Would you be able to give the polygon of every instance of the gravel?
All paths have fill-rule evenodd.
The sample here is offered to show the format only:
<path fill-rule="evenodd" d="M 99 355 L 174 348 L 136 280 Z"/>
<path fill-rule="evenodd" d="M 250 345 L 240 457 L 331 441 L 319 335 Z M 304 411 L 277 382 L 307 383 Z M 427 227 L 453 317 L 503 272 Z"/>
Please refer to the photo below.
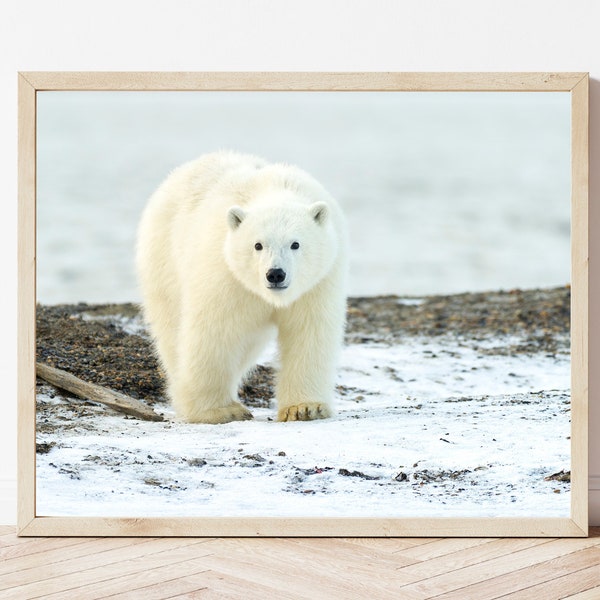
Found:
<path fill-rule="evenodd" d="M 493 353 L 544 353 L 552 355 L 569 351 L 570 309 L 570 286 L 546 289 L 500 291 L 414 298 L 393 296 L 353 297 L 348 299 L 346 342 L 355 344 L 366 343 L 401 344 L 403 339 L 412 336 L 453 336 L 479 340 L 492 339 L 499 336 L 515 336 L 515 345 L 502 344 L 502 350 L 492 347 L 482 350 Z M 143 399 L 151 405 L 165 402 L 164 378 L 144 329 L 138 305 L 132 304 L 111 304 L 93 305 L 81 303 L 70 305 L 37 306 L 37 360 L 67 371 L 85 380 L 120 391 L 135 398 Z M 240 389 L 240 398 L 247 406 L 266 407 L 273 396 L 273 370 L 260 364 Z"/>

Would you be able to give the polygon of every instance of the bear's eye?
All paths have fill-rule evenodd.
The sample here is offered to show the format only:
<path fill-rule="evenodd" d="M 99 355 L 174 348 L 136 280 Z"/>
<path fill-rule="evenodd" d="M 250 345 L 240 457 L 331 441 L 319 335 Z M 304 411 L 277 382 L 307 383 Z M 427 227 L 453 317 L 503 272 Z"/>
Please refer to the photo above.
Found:
<path fill-rule="evenodd" d="M 301 245 L 297 242 L 293 242 L 291 245 L 291 249 L 293 250 L 297 250 L 300 246 Z"/>
<path fill-rule="evenodd" d="M 263 249 L 263 245 L 259 242 L 256 242 L 254 246 L 255 250 L 260 251 Z"/>

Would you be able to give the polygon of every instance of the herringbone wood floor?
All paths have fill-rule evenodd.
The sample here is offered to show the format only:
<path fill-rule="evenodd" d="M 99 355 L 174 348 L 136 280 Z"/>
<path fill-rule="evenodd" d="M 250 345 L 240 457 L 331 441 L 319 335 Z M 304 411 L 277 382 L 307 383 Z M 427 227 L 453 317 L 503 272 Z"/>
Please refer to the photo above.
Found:
<path fill-rule="evenodd" d="M 17 538 L 13 527 L 0 527 L 0 598 L 24 600 L 32 598 L 81 600 L 112 597 L 120 599 L 213 598 L 254 599 L 397 599 L 482 600 L 495 598 L 545 600 L 568 598 L 579 600 L 600 600 L 600 528 L 592 529 L 588 539 L 400 538 L 396 539 L 304 538 L 251 539 L 247 538 Z"/>

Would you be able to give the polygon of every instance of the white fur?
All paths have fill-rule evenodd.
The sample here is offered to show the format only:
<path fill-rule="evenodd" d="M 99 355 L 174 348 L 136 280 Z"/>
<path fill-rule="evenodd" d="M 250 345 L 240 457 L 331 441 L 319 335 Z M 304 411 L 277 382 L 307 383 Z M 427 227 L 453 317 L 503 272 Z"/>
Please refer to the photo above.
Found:
<path fill-rule="evenodd" d="M 179 416 L 189 422 L 221 423 L 250 418 L 252 414 L 237 401 L 237 388 L 270 338 L 277 332 L 281 365 L 276 390 L 279 420 L 306 420 L 330 416 L 336 362 L 342 343 L 345 314 L 345 287 L 348 251 L 343 216 L 335 200 L 310 176 L 294 166 L 267 163 L 253 156 L 222 152 L 203 156 L 174 170 L 151 197 L 142 217 L 138 234 L 137 263 L 144 310 L 168 384 L 168 393 Z M 280 289 L 273 289 L 265 274 L 271 269 L 281 269 L 286 273 Z M 263 244 L 261 250 L 255 250 L 255 243 Z"/>

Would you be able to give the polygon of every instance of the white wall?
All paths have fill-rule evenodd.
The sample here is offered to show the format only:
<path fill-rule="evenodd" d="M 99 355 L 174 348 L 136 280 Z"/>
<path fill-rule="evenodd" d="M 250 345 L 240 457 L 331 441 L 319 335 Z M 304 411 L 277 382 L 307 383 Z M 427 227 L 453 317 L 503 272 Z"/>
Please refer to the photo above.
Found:
<path fill-rule="evenodd" d="M 0 379 L 4 393 L 1 400 L 4 418 L 0 421 L 0 523 L 15 523 L 16 485 L 16 226 L 17 70 L 207 70 L 274 71 L 279 70 L 404 71 L 588 71 L 592 77 L 591 94 L 591 259 L 590 372 L 599 373 L 600 341 L 592 334 L 600 328 L 600 205 L 600 39 L 596 28 L 600 20 L 600 4 L 594 0 L 455 0 L 447 3 L 434 0 L 225 0 L 104 0 L 94 4 L 77 0 L 50 2 L 42 0 L 7 0 L 0 10 L 0 249 L 0 301 Z M 590 380 L 590 496 L 591 524 L 600 524 L 600 375 Z"/>

